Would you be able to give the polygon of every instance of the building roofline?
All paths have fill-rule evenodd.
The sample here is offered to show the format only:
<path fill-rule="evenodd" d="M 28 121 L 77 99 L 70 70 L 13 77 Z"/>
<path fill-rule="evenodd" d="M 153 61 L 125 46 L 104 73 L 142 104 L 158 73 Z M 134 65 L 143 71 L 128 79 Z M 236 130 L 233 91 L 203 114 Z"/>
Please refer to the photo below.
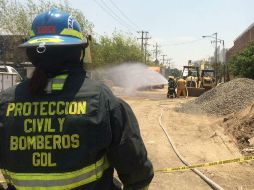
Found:
<path fill-rule="evenodd" d="M 254 23 L 252 23 L 249 27 L 242 32 L 234 41 L 234 42 L 241 38 L 246 32 L 253 28 L 254 28 Z"/>

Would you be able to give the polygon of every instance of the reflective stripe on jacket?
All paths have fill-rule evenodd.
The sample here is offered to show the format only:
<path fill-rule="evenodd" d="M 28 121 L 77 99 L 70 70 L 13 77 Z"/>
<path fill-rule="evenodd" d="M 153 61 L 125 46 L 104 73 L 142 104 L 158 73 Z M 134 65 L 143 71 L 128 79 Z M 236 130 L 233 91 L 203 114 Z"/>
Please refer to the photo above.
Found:
<path fill-rule="evenodd" d="M 23 190 L 35 190 L 45 188 L 51 190 L 67 189 L 71 189 L 90 183 L 99 179 L 102 177 L 104 170 L 108 168 L 109 165 L 105 155 L 99 160 L 93 164 L 76 171 L 69 172 L 55 173 L 19 173 L 11 172 L 3 169 L 3 174 L 7 182 L 13 185 L 18 189 Z"/>

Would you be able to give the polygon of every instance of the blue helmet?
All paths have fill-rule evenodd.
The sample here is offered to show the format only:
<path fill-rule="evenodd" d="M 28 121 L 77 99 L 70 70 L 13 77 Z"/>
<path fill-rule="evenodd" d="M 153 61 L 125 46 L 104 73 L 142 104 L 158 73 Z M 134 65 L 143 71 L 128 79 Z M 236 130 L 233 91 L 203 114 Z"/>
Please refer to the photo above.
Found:
<path fill-rule="evenodd" d="M 50 46 L 55 46 L 80 45 L 87 46 L 87 41 L 81 32 L 80 26 L 78 22 L 73 18 L 71 14 L 62 12 L 55 8 L 53 8 L 48 11 L 37 15 L 32 24 L 32 29 L 30 33 L 30 39 L 18 47 L 27 47 Z"/>

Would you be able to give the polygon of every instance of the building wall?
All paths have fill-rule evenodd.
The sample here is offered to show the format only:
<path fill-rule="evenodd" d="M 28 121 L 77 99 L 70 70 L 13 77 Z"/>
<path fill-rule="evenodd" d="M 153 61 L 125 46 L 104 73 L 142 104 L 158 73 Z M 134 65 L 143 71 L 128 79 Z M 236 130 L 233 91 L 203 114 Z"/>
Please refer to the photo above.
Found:
<path fill-rule="evenodd" d="M 250 42 L 254 42 L 254 23 L 244 31 L 234 42 L 234 46 L 227 51 L 226 56 L 226 61 L 229 61 L 233 56 L 239 52 L 240 52 L 245 48 L 247 47 Z"/>
<path fill-rule="evenodd" d="M 18 48 L 18 45 L 22 43 L 22 36 L 8 35 L 0 35 L 0 61 L 5 62 L 3 63 L 9 62 L 13 62 L 16 64 L 18 64 L 27 60 L 26 57 L 24 50 L 22 48 Z"/>

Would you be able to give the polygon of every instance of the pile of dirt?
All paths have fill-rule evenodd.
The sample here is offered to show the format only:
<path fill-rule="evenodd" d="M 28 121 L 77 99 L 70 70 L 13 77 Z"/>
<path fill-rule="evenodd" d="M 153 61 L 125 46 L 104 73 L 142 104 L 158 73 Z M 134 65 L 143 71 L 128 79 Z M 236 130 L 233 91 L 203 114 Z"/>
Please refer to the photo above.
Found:
<path fill-rule="evenodd" d="M 200 111 L 205 112 L 209 114 L 215 115 L 222 116 L 237 112 L 251 104 L 254 99 L 254 80 L 250 79 L 243 78 L 239 78 L 228 82 L 221 84 L 210 90 L 206 92 L 202 95 L 193 101 L 189 103 L 182 106 L 179 111 L 187 112 L 191 112 L 199 110 Z"/>
<path fill-rule="evenodd" d="M 254 104 L 251 105 L 240 112 L 236 114 L 233 114 L 225 118 L 224 117 L 223 125 L 226 134 L 228 134 L 234 138 L 237 145 L 242 152 L 242 153 L 246 155 L 253 154 L 254 152 Z"/>

